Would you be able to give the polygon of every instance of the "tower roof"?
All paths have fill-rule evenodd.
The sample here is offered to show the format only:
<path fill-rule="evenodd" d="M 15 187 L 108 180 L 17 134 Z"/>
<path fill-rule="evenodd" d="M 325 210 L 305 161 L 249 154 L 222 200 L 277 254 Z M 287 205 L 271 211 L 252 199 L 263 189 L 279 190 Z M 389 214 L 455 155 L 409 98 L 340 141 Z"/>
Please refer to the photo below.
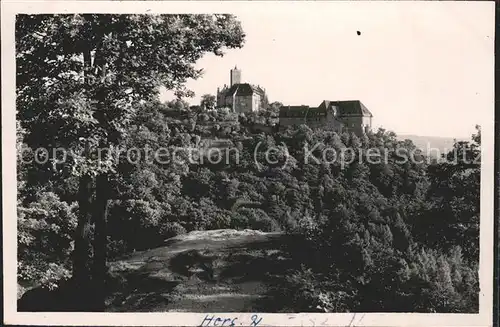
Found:
<path fill-rule="evenodd" d="M 235 84 L 229 88 L 226 92 L 225 96 L 231 96 L 235 95 L 240 96 L 244 96 L 251 95 L 255 93 L 262 95 L 265 93 L 260 87 L 255 86 L 248 83 L 237 83 L 239 84 Z"/>

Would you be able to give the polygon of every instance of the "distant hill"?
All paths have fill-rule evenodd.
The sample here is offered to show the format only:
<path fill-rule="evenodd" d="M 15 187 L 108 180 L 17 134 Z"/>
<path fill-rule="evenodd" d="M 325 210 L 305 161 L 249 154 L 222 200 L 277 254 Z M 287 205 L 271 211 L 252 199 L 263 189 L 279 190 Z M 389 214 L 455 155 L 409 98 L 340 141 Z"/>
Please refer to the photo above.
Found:
<path fill-rule="evenodd" d="M 453 146 L 456 141 L 470 141 L 469 139 L 463 138 L 456 138 L 456 139 L 449 137 L 423 136 L 415 135 L 398 135 L 398 139 L 402 140 L 409 139 L 419 148 L 427 154 L 428 149 L 438 149 L 436 150 L 429 151 L 429 154 L 435 158 L 439 149 L 439 153 L 446 153 L 453 149 Z"/>

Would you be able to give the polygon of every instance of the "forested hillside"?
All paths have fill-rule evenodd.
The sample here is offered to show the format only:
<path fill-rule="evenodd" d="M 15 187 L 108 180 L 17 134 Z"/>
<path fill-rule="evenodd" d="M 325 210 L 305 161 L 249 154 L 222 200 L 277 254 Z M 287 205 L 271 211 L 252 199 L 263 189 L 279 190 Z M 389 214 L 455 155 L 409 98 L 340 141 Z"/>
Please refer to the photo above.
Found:
<path fill-rule="evenodd" d="M 253 124 L 266 124 L 273 115 L 272 111 L 246 115 L 223 112 L 181 112 L 171 105 L 152 101 L 142 105 L 133 118 L 123 145 L 129 149 L 178 150 L 176 160 L 131 160 L 123 152 L 112 181 L 113 196 L 108 205 L 108 252 L 109 260 L 133 252 L 162 246 L 167 238 L 195 230 L 226 229 L 250 229 L 288 233 L 302 238 L 306 248 L 292 258 L 303 268 L 289 272 L 286 286 L 280 285 L 281 301 L 289 311 L 372 311 L 473 312 L 478 311 L 479 163 L 472 160 L 479 154 L 479 132 L 471 141 L 456 144 L 458 162 L 451 153 L 448 162 L 430 165 L 422 157 L 404 161 L 404 154 L 413 151 L 413 143 L 398 141 L 394 133 L 380 130 L 360 138 L 352 134 L 338 135 L 329 131 L 312 130 L 305 126 L 280 132 L 255 134 L 251 132 Z M 21 284 L 41 283 L 54 288 L 58 280 L 71 277 L 70 254 L 73 248 L 72 236 L 76 223 L 77 179 L 56 175 L 48 166 L 20 165 L 19 230 L 19 267 Z M 388 160 L 375 163 L 368 161 L 369 149 L 379 149 Z M 223 160 L 206 157 L 214 141 Z M 329 157 L 334 151 L 325 152 L 326 147 L 346 155 L 336 161 Z M 322 160 L 312 160 L 311 154 Z M 267 152 L 272 160 L 266 159 Z"/>

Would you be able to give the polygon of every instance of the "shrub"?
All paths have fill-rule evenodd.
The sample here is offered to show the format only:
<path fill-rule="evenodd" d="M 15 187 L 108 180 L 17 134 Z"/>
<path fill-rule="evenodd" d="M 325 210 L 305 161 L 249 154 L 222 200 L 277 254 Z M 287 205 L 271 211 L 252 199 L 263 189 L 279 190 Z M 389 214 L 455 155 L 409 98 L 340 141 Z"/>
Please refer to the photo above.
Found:
<path fill-rule="evenodd" d="M 296 312 L 347 312 L 352 305 L 353 293 L 348 284 L 341 284 L 338 279 L 338 275 L 333 273 L 326 279 L 322 278 L 310 268 L 306 268 L 303 264 L 299 269 L 292 272 L 286 277 L 286 289 L 283 294 L 283 300 L 289 308 Z"/>
<path fill-rule="evenodd" d="M 111 256 L 118 255 L 135 250 L 141 250 L 150 248 L 161 245 L 166 237 L 161 233 L 163 225 L 169 223 L 168 216 L 170 209 L 168 205 L 164 205 L 156 201 L 132 200 L 126 200 L 122 201 L 115 201 L 110 204 L 108 219 L 109 238 L 108 249 Z M 167 238 L 172 235 L 171 231 L 168 231 Z"/>
<path fill-rule="evenodd" d="M 270 232 L 279 231 L 280 227 L 278 223 L 267 215 L 263 210 L 254 208 L 240 208 L 234 215 L 231 224 L 231 228 L 242 229 L 251 229 L 260 230 L 264 232 Z"/>
<path fill-rule="evenodd" d="M 321 231 L 318 222 L 313 219 L 314 218 L 307 214 L 302 214 L 298 213 L 293 215 L 289 214 L 287 216 L 287 224 L 289 228 L 290 232 L 303 235 L 307 240 L 311 241 L 316 239 Z"/>
<path fill-rule="evenodd" d="M 160 226 L 159 233 L 165 238 L 176 237 L 174 236 L 185 234 L 186 230 L 180 223 L 176 222 L 166 222 Z"/>
<path fill-rule="evenodd" d="M 77 203 L 69 204 L 60 200 L 56 194 L 48 192 L 37 195 L 36 201 L 24 206 L 18 206 L 18 277 L 20 282 L 36 284 L 51 288 L 57 287 L 58 280 L 70 277 L 70 259 L 73 248 L 73 236 L 77 223 Z"/>

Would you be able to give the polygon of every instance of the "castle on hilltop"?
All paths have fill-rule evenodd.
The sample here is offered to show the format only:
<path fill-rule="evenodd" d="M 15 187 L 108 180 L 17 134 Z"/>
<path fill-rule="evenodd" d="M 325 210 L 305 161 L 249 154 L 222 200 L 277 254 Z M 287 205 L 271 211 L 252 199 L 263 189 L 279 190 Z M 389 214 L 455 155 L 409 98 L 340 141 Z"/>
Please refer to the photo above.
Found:
<path fill-rule="evenodd" d="M 299 125 L 304 124 L 314 129 L 319 128 L 327 130 L 332 130 L 338 133 L 345 132 L 352 132 L 357 135 L 361 135 L 371 129 L 373 115 L 364 105 L 361 101 L 357 100 L 345 101 L 333 101 L 325 100 L 317 107 L 310 107 L 305 105 L 297 106 L 283 106 L 280 108 L 279 119 L 280 128 L 285 128 L 292 125 Z"/>
<path fill-rule="evenodd" d="M 228 108 L 237 113 L 252 112 L 267 108 L 268 104 L 268 99 L 265 90 L 259 86 L 241 82 L 241 71 L 235 66 L 230 72 L 230 86 L 225 85 L 222 89 L 218 88 L 217 91 L 216 103 L 218 108 Z"/>
<path fill-rule="evenodd" d="M 373 115 L 360 100 L 340 101 L 333 101 L 325 100 L 317 107 L 310 107 L 306 105 L 294 106 L 281 106 L 279 113 L 279 128 L 285 128 L 292 125 L 300 125 L 304 124 L 314 129 L 322 129 L 334 131 L 338 133 L 345 132 L 352 132 L 357 135 L 361 135 L 371 129 Z M 228 108 L 232 111 L 238 113 L 254 112 L 268 108 L 268 99 L 265 90 L 258 85 L 254 85 L 247 83 L 242 83 L 241 72 L 236 66 L 230 72 L 230 85 L 224 85 L 223 89 L 217 88 L 216 104 L 217 108 Z"/>

